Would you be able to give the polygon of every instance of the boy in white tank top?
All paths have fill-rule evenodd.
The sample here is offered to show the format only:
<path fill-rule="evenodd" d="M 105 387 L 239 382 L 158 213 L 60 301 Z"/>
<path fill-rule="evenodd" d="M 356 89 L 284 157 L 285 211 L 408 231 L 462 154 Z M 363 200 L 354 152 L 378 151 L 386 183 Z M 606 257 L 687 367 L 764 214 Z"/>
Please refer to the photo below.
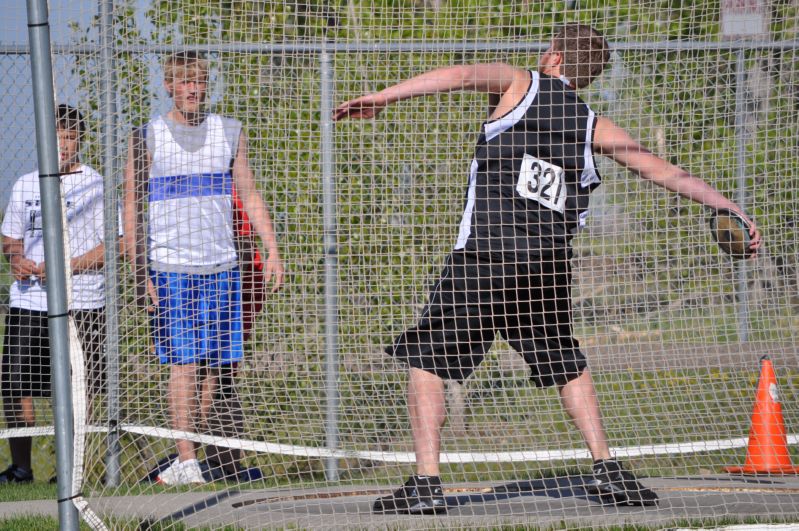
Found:
<path fill-rule="evenodd" d="M 152 331 L 160 363 L 171 365 L 167 396 L 172 429 L 191 433 L 208 427 L 208 414 L 214 395 L 222 388 L 235 395 L 231 377 L 243 355 L 241 280 L 234 236 L 232 192 L 235 187 L 249 220 L 266 248 L 265 281 L 273 280 L 273 292 L 282 284 L 284 272 L 269 212 L 255 186 L 253 173 L 248 163 L 246 138 L 238 121 L 205 112 L 209 63 L 195 52 L 181 52 L 168 56 L 164 64 L 165 86 L 173 100 L 173 108 L 132 135 L 125 175 L 124 219 L 127 251 L 137 270 L 137 288 L 152 317 Z M 177 439 L 178 458 L 158 476 L 157 482 L 172 485 L 204 482 L 192 441 Z M 145 200 L 148 204 L 146 221 L 143 214 Z M 241 424 L 240 412 L 234 422 Z"/>

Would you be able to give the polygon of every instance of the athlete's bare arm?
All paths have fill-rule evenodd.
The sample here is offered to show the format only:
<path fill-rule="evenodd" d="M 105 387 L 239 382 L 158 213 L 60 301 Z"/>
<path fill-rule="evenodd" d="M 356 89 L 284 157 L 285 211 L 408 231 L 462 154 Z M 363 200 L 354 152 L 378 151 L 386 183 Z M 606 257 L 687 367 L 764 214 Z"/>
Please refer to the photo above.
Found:
<path fill-rule="evenodd" d="M 597 152 L 608 157 L 637 174 L 641 177 L 691 200 L 715 209 L 728 209 L 741 215 L 749 224 L 751 240 L 750 249 L 757 250 L 761 245 L 761 235 L 754 222 L 746 216 L 742 209 L 701 179 L 655 155 L 638 143 L 622 128 L 614 124 L 609 118 L 599 117 L 595 128 L 593 144 Z"/>
<path fill-rule="evenodd" d="M 105 251 L 105 244 L 101 243 L 94 248 L 83 254 L 70 259 L 69 266 L 72 273 L 75 274 L 100 271 L 104 265 Z M 46 264 L 44 261 L 39 264 L 41 271 L 38 277 L 41 282 L 46 282 Z"/>
<path fill-rule="evenodd" d="M 277 291 L 283 283 L 284 271 L 272 222 L 267 207 L 256 187 L 253 173 L 248 162 L 246 137 L 242 131 L 239 138 L 239 142 L 232 169 L 235 184 L 237 192 L 242 201 L 245 210 L 252 224 L 262 241 L 266 249 L 265 272 L 265 277 L 267 281 L 273 278 L 272 292 Z"/>
<path fill-rule="evenodd" d="M 138 237 L 137 216 L 138 211 L 137 206 L 137 199 L 142 200 L 144 198 L 137 198 L 137 182 L 135 157 L 134 140 L 132 136 L 128 145 L 128 154 L 124 172 L 123 197 L 123 235 L 125 252 L 131 262 L 135 264 L 136 254 L 136 242 Z M 149 160 L 145 162 L 143 170 L 149 172 Z M 147 153 L 141 154 L 147 156 Z"/>
<path fill-rule="evenodd" d="M 144 236 L 141 234 L 142 228 L 138 219 L 141 209 L 136 202 L 145 200 L 143 191 L 137 189 L 149 174 L 150 160 L 146 147 L 142 146 L 137 150 L 135 146 L 136 139 L 132 135 L 129 141 L 127 161 L 124 170 L 123 199 L 123 248 L 134 268 L 143 267 L 146 258 L 137 256 L 139 252 L 147 252 L 143 245 L 141 249 L 137 248 L 137 242 Z M 137 282 L 144 282 L 144 288 L 150 299 L 150 303 L 146 305 L 149 312 L 154 310 L 154 305 L 158 303 L 157 293 L 148 275 L 145 281 L 141 279 L 146 272 L 138 271 L 135 276 Z M 145 158 L 140 163 L 138 169 L 145 175 L 136 176 L 137 168 L 136 156 Z"/>
<path fill-rule="evenodd" d="M 105 244 L 101 243 L 92 249 L 82 255 L 76 256 L 70 259 L 70 266 L 72 273 L 95 272 L 103 269 L 105 258 Z"/>
<path fill-rule="evenodd" d="M 462 65 L 436 69 L 391 86 L 378 92 L 357 98 L 341 104 L 334 110 L 333 119 L 355 118 L 360 119 L 376 117 L 389 104 L 406 99 L 453 91 L 473 91 L 501 95 L 493 109 L 492 117 L 502 116 L 514 107 L 524 98 L 530 83 L 530 75 L 528 71 L 501 63 L 486 64 Z"/>

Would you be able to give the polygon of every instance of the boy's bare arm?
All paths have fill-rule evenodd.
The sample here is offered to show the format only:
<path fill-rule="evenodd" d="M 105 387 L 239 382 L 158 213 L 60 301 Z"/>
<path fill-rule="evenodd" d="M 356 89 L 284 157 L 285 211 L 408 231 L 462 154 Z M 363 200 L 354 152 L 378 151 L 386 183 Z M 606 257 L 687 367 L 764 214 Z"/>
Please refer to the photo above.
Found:
<path fill-rule="evenodd" d="M 122 246 L 132 265 L 137 288 L 137 296 L 139 304 L 146 307 L 150 312 L 158 301 L 156 292 L 150 280 L 146 270 L 146 245 L 144 238 L 143 202 L 145 198 L 145 187 L 149 174 L 150 161 L 148 152 L 143 144 L 143 138 L 138 138 L 135 134 L 130 137 L 128 148 L 128 155 L 124 171 L 123 196 L 123 223 L 124 231 L 122 239 Z M 150 301 L 145 300 L 148 296 Z"/>
<path fill-rule="evenodd" d="M 131 136 L 128 146 L 128 154 L 124 172 L 123 195 L 123 228 L 124 248 L 129 260 L 134 264 L 136 259 L 137 221 L 137 182 L 134 155 L 134 140 Z"/>
<path fill-rule="evenodd" d="M 616 125 L 609 118 L 601 117 L 597 121 L 593 143 L 598 153 L 605 155 L 647 180 L 691 200 L 715 209 L 728 209 L 741 215 L 749 224 L 752 241 L 751 248 L 756 249 L 760 246 L 761 235 L 755 224 L 738 205 L 728 199 L 704 181 L 681 168 L 655 155 L 636 141 L 622 128 Z"/>
<path fill-rule="evenodd" d="M 494 115 L 501 115 L 523 98 L 529 83 L 529 72 L 503 63 L 486 64 L 460 65 L 435 69 L 401 82 L 375 93 L 344 102 L 335 109 L 333 119 L 338 120 L 346 118 L 373 118 L 391 103 L 411 98 L 458 90 L 482 92 L 501 95 L 500 100 L 494 111 Z M 512 94 L 512 97 L 505 98 L 505 94 Z"/>
<path fill-rule="evenodd" d="M 266 249 L 265 272 L 267 281 L 274 277 L 272 291 L 277 291 L 283 282 L 284 270 L 280 255 L 276 236 L 270 215 L 266 205 L 256 187 L 254 176 L 248 162 L 246 138 L 242 132 L 239 138 L 239 143 L 233 165 L 233 177 L 237 193 L 252 224 Z"/>

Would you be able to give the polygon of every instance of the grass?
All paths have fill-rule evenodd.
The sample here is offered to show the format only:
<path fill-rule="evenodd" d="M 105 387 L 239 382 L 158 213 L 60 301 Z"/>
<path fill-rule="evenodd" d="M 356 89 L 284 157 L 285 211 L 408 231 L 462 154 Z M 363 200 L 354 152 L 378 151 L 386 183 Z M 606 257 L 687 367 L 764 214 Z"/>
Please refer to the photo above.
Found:
<path fill-rule="evenodd" d="M 32 500 L 40 500 L 57 499 L 57 488 L 55 484 L 35 482 L 28 484 L 22 484 L 0 485 L 0 502 L 14 502 Z"/>
<path fill-rule="evenodd" d="M 0 531 L 34 531 L 55 530 L 59 529 L 59 520 L 53 517 L 37 515 L 25 515 L 23 516 L 0 519 Z M 116 518 L 105 522 L 111 529 L 135 529 L 139 531 L 183 531 L 187 529 L 185 525 L 178 522 L 152 523 L 135 519 L 120 519 Z M 233 531 L 241 528 L 227 526 L 223 528 L 212 528 L 218 531 Z M 91 527 L 81 520 L 80 525 L 80 531 L 91 531 Z M 198 528 L 202 531 L 212 529 L 210 528 Z"/>
<path fill-rule="evenodd" d="M 58 519 L 52 517 L 35 515 L 20 516 L 0 519 L 0 530 L 5 531 L 55 530 L 59 528 Z M 80 528 L 82 530 L 91 531 L 90 527 L 84 523 L 81 523 Z"/>
<path fill-rule="evenodd" d="M 699 529 L 704 528 L 715 528 L 738 525 L 761 525 L 791 523 L 791 521 L 780 518 L 735 518 L 725 517 L 717 519 L 698 519 L 690 520 L 684 519 L 676 520 L 671 527 Z M 664 529 L 662 525 L 652 526 L 632 524 L 618 525 L 603 527 L 578 527 L 570 526 L 566 521 L 559 524 L 544 528 L 528 525 L 506 525 L 470 529 L 485 529 L 509 531 L 514 530 L 562 530 L 603 529 L 607 531 L 652 531 Z M 26 531 L 55 530 L 59 528 L 58 520 L 52 517 L 35 515 L 22 516 L 0 519 L 0 531 Z M 181 522 L 170 522 L 154 523 L 131 519 L 115 519 L 106 523 L 113 529 L 137 529 L 141 531 L 183 531 L 187 529 Z M 219 531 L 237 531 L 243 528 L 232 526 L 226 526 L 222 528 L 216 527 L 212 529 Z M 82 521 L 80 527 L 81 531 L 90 531 L 90 527 Z M 387 529 L 403 529 L 399 525 Z M 212 528 L 193 528 L 202 531 Z"/>

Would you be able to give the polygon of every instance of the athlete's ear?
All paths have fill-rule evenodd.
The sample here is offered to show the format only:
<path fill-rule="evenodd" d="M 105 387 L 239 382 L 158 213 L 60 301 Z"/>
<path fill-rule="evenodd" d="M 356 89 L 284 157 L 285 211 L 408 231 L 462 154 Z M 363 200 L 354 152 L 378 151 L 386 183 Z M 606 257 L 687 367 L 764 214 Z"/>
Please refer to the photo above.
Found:
<path fill-rule="evenodd" d="M 548 68 L 554 68 L 559 66 L 562 64 L 563 58 L 562 54 L 560 52 L 553 50 L 551 46 L 543 53 L 539 59 L 539 69 Z"/>
<path fill-rule="evenodd" d="M 563 62 L 563 54 L 558 51 L 550 50 L 549 52 L 550 56 L 549 60 L 550 62 L 550 66 L 560 66 Z"/>
<path fill-rule="evenodd" d="M 168 80 L 164 80 L 164 86 L 170 98 L 174 97 L 173 96 L 173 85 L 172 81 Z"/>

